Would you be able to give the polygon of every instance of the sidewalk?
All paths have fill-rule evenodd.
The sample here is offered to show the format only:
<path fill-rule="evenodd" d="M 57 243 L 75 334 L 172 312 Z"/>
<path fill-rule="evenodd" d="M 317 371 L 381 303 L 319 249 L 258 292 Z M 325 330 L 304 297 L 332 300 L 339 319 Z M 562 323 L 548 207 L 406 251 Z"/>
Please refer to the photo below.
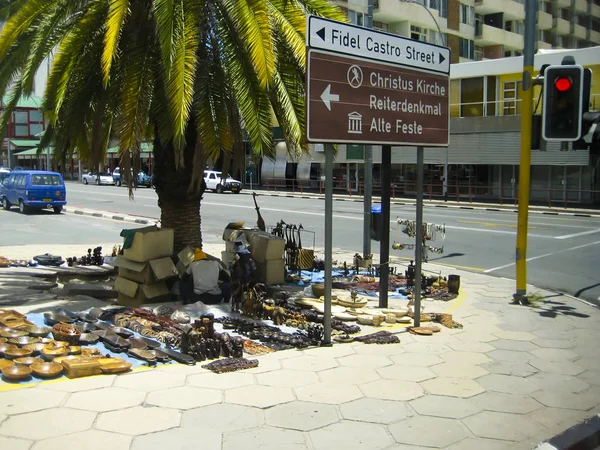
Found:
<path fill-rule="evenodd" d="M 282 351 L 258 357 L 259 368 L 216 376 L 199 365 L 163 367 L 119 376 L 104 376 L 39 384 L 35 387 L 0 391 L 0 447 L 15 450 L 76 450 L 229 449 L 374 449 L 417 450 L 429 448 L 459 450 L 531 449 L 583 420 L 600 412 L 600 361 L 597 350 L 600 339 L 600 311 L 581 302 L 532 287 L 528 289 L 545 297 L 533 308 L 508 304 L 515 287 L 513 281 L 427 264 L 424 269 L 461 275 L 461 297 L 448 303 L 425 301 L 425 312 L 451 312 L 464 329 L 446 329 L 432 336 L 399 335 L 401 343 L 388 345 L 336 344 L 332 347 Z M 9 257 L 33 256 L 34 246 L 0 247 L 0 254 Z M 49 245 L 44 251 L 69 254 L 83 250 Z M 218 255 L 223 246 L 217 242 L 205 244 L 206 251 Z M 334 259 L 351 261 L 351 253 L 336 252 Z"/>

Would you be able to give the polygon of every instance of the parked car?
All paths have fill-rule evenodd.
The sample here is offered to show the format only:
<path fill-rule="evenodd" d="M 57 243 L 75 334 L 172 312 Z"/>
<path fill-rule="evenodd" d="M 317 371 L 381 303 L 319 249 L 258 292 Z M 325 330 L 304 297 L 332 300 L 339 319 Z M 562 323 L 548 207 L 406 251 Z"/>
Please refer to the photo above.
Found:
<path fill-rule="evenodd" d="M 0 168 L 0 183 L 6 178 L 7 178 L 11 171 L 10 169 L 2 168 Z"/>
<path fill-rule="evenodd" d="M 110 185 L 115 185 L 114 180 L 112 174 L 108 173 L 92 172 L 87 172 L 82 175 L 82 180 L 83 184 L 90 184 L 105 185 L 103 184 Z"/>
<path fill-rule="evenodd" d="M 143 171 L 138 171 L 137 184 L 139 186 L 152 187 L 153 183 L 152 176 L 148 175 Z M 117 186 L 121 186 L 122 182 L 120 169 L 118 166 L 113 172 L 112 177 L 114 182 Z"/>
<path fill-rule="evenodd" d="M 56 214 L 61 212 L 66 203 L 66 188 L 62 175 L 56 172 L 42 171 L 17 171 L 11 173 L 3 182 L 0 192 L 2 205 L 3 209 L 8 210 L 14 205 L 18 206 L 21 213 L 25 214 L 31 209 L 37 209 L 52 208 Z"/>
<path fill-rule="evenodd" d="M 222 172 L 218 171 L 206 170 L 204 173 L 204 180 L 206 184 L 207 189 L 215 191 L 218 193 L 222 193 L 226 191 L 230 191 L 237 194 L 241 193 L 242 187 L 242 183 L 239 181 L 232 178 L 229 174 L 223 179 Z"/>

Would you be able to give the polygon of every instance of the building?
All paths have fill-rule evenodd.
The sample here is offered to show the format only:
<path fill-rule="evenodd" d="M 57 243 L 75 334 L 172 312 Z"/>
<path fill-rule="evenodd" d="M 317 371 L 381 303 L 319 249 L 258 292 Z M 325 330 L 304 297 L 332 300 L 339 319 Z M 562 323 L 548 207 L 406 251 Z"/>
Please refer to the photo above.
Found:
<path fill-rule="evenodd" d="M 42 98 L 35 96 L 21 99 L 18 103 L 10 119 L 5 136 L 3 137 L 2 146 L 0 152 L 0 166 L 7 167 L 13 167 L 17 166 L 17 155 L 39 145 L 39 137 L 46 127 L 41 110 Z M 8 102 L 8 98 L 3 98 L 0 104 L 0 110 L 4 108 L 4 105 Z"/>

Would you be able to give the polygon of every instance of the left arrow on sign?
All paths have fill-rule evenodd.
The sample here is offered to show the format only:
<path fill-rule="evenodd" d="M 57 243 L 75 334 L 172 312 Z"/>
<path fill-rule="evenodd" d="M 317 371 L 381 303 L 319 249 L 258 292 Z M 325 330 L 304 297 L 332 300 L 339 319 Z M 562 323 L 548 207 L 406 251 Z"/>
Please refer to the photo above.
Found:
<path fill-rule="evenodd" d="M 322 28 L 315 33 L 324 41 L 325 41 L 325 27 Z"/>
<path fill-rule="evenodd" d="M 325 90 L 323 92 L 321 96 L 321 99 L 329 111 L 331 111 L 331 102 L 335 101 L 339 101 L 339 95 L 335 94 L 331 94 L 331 84 L 329 84 Z"/>

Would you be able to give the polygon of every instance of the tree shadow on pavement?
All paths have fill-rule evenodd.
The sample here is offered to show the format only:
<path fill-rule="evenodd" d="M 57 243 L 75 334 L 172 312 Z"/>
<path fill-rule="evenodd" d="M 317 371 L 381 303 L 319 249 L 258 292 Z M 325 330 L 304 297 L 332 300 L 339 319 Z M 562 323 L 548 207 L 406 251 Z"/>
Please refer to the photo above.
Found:
<path fill-rule="evenodd" d="M 559 294 L 552 294 L 554 295 L 542 296 L 539 295 L 535 296 L 535 300 L 531 302 L 531 306 L 540 316 L 548 318 L 555 318 L 560 315 L 581 318 L 590 318 L 588 314 L 577 312 L 577 308 L 573 306 L 570 306 L 566 303 L 554 300 L 546 300 L 555 297 L 563 297 Z"/>

